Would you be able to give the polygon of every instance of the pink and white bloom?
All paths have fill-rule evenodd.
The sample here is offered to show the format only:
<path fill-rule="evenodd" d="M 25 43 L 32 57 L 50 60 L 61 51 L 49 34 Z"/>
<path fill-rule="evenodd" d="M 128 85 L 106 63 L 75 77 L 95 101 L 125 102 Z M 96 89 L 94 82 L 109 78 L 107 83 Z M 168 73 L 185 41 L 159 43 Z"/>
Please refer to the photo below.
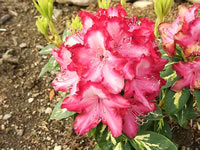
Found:
<path fill-rule="evenodd" d="M 56 91 L 69 91 L 69 95 L 64 100 L 61 107 L 71 111 L 79 113 L 74 122 L 74 128 L 77 134 L 83 134 L 88 132 L 97 126 L 99 122 L 107 125 L 114 137 L 121 136 L 122 130 L 130 137 L 134 137 L 137 133 L 138 127 L 137 120 L 140 120 L 138 116 L 142 116 L 151 111 L 155 111 L 155 106 L 153 101 L 158 94 L 161 86 L 163 83 L 159 73 L 167 62 L 161 59 L 161 55 L 157 51 L 157 46 L 155 42 L 155 37 L 153 33 L 154 29 L 154 24 L 149 18 L 141 18 L 140 20 L 135 17 L 129 20 L 126 16 L 126 12 L 119 4 L 118 8 L 100 9 L 97 11 L 96 15 L 86 12 L 78 13 L 83 25 L 83 29 L 80 32 L 67 37 L 60 50 L 53 50 L 52 54 L 59 64 L 61 68 L 61 72 L 57 74 L 56 78 L 52 83 Z M 124 92 L 123 96 L 120 94 Z"/>
<path fill-rule="evenodd" d="M 90 28 L 93 30 L 89 30 L 85 36 L 84 45 L 78 45 L 71 50 L 74 56 L 72 58 L 76 64 L 86 68 L 85 72 L 82 76 L 85 80 L 95 82 L 102 82 L 103 85 L 111 91 L 109 92 L 116 94 L 120 93 L 124 86 L 124 79 L 123 77 L 118 70 L 118 69 L 122 67 L 125 62 L 125 60 L 112 54 L 108 49 L 109 49 L 109 44 L 110 38 L 107 32 L 103 29 L 95 28 Z"/>

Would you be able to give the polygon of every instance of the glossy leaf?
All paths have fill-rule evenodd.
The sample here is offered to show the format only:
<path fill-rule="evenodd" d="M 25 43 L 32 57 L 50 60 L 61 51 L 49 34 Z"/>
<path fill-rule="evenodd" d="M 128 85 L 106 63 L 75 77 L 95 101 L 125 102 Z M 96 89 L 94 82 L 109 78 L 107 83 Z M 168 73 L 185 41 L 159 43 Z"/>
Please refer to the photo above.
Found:
<path fill-rule="evenodd" d="M 167 121 L 167 119 L 162 119 L 158 121 L 155 121 L 154 124 L 154 131 L 163 135 L 169 138 L 170 140 L 172 138 L 172 134 L 171 131 L 170 126 Z"/>
<path fill-rule="evenodd" d="M 128 141 L 123 145 L 123 149 L 126 150 L 132 150 L 132 146 L 130 145 Z"/>
<path fill-rule="evenodd" d="M 120 142 L 114 147 L 114 150 L 123 150 L 123 144 L 124 143 Z"/>
<path fill-rule="evenodd" d="M 177 93 L 170 90 L 166 93 L 164 100 L 165 103 L 164 104 L 166 113 L 168 114 L 166 115 L 171 115 L 181 110 L 187 102 L 190 96 L 190 94 L 189 89 L 183 89 L 182 91 L 178 92 Z"/>
<path fill-rule="evenodd" d="M 67 37 L 71 34 L 69 30 L 70 29 L 65 29 L 67 30 L 64 30 L 62 37 L 62 41 L 64 42 L 66 38 Z"/>
<path fill-rule="evenodd" d="M 135 138 L 131 139 L 130 140 L 130 141 L 136 150 L 178 150 L 177 146 L 174 143 L 164 136 L 160 134 L 154 132 L 148 131 L 142 131 L 140 132 L 139 132 L 137 136 Z"/>
<path fill-rule="evenodd" d="M 53 48 L 57 48 L 57 47 L 51 44 L 47 45 L 46 47 L 42 48 L 40 52 L 38 53 L 43 55 L 44 54 L 50 54 L 50 52 L 51 52 Z"/>
<path fill-rule="evenodd" d="M 76 112 L 71 112 L 65 109 L 62 109 L 60 108 L 63 100 L 60 100 L 56 105 L 53 110 L 52 115 L 51 113 L 50 119 L 57 119 L 58 120 L 62 119 L 67 118 L 74 115 L 75 113 Z"/>
<path fill-rule="evenodd" d="M 187 104 L 186 104 L 182 110 L 177 113 L 176 118 L 177 116 L 177 123 L 178 121 L 179 125 L 184 126 L 184 125 L 186 122 L 188 120 L 196 118 L 198 114 L 197 113 L 194 109 L 193 106 L 193 102 L 192 97 L 191 97 Z"/>
<path fill-rule="evenodd" d="M 173 69 L 172 66 L 173 62 L 169 62 L 171 63 L 166 64 L 165 68 L 163 70 L 160 74 L 160 75 L 163 79 L 167 81 L 167 82 L 164 86 L 163 85 L 161 89 L 165 89 L 171 87 L 179 78 L 176 73 Z"/>
<path fill-rule="evenodd" d="M 43 76 L 45 74 L 43 73 L 50 72 L 55 69 L 56 69 L 57 66 L 58 68 L 58 63 L 57 62 L 54 58 L 53 55 L 49 60 L 47 64 L 43 67 L 39 75 L 39 77 Z"/>
<path fill-rule="evenodd" d="M 197 102 L 197 106 L 200 111 L 200 90 L 195 89 L 194 91 L 194 95 Z"/>
<path fill-rule="evenodd" d="M 159 119 L 163 118 L 162 110 L 158 107 L 157 108 L 154 112 L 150 112 L 147 117 L 140 117 L 147 120 L 161 120 Z"/>

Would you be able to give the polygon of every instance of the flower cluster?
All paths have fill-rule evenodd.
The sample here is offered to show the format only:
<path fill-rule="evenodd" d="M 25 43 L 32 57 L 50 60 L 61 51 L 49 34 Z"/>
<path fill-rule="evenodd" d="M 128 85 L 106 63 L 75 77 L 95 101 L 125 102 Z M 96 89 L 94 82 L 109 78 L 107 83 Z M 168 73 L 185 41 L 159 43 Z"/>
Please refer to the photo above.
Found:
<path fill-rule="evenodd" d="M 197 88 L 195 89 L 200 89 L 200 68 L 199 70 L 200 62 L 199 58 L 200 54 L 200 18 L 197 17 L 198 9 L 200 8 L 200 4 L 196 4 L 191 8 L 189 9 L 184 6 L 180 7 L 179 10 L 178 15 L 176 19 L 172 24 L 168 23 L 163 23 L 159 26 L 159 30 L 161 34 L 161 36 L 163 40 L 163 46 L 166 51 L 169 55 L 170 56 L 174 56 L 176 52 L 176 44 L 178 44 L 183 50 L 183 55 L 185 58 L 187 62 L 183 62 L 181 61 L 173 65 L 173 69 L 177 72 L 178 76 L 182 78 L 176 82 L 175 83 L 172 88 L 173 91 L 179 92 L 182 88 L 189 87 L 192 89 Z"/>
<path fill-rule="evenodd" d="M 52 54 L 59 64 L 61 68 L 61 72 L 57 74 L 56 78 L 52 83 L 56 91 L 61 91 L 65 92 L 69 90 L 69 94 L 63 101 L 61 107 L 71 111 L 79 113 L 75 119 L 74 126 L 75 131 L 79 134 L 83 134 L 88 132 L 93 128 L 94 128 L 101 122 L 106 125 L 107 125 L 114 137 L 120 136 L 123 131 L 127 136 L 132 137 L 136 136 L 138 128 L 138 122 L 144 122 L 138 116 L 144 116 L 149 112 L 153 112 L 156 108 L 154 101 L 160 90 L 160 87 L 165 83 L 160 77 L 160 73 L 167 61 L 162 59 L 155 42 L 154 29 L 154 23 L 147 18 L 142 18 L 138 19 L 137 17 L 127 18 L 126 16 L 126 12 L 119 4 L 118 8 L 100 9 L 97 11 L 95 15 L 87 12 L 80 12 L 79 16 L 81 19 L 83 27 L 81 31 L 75 34 L 68 36 L 60 49 L 53 49 Z"/>

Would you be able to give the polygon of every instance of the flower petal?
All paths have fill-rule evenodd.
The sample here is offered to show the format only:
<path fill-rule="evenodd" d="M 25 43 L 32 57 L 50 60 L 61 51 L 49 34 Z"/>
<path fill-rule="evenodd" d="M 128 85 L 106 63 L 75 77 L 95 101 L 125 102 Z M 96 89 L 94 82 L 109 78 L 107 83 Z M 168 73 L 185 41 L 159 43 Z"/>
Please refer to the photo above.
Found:
<path fill-rule="evenodd" d="M 161 23 L 159 26 L 159 30 L 161 34 L 164 50 L 168 53 L 169 56 L 174 56 L 175 52 L 175 47 L 174 38 L 175 34 L 179 32 L 181 30 L 182 24 L 182 19 L 183 18 L 179 17 L 171 24 L 167 23 Z"/>
<path fill-rule="evenodd" d="M 53 49 L 51 53 L 56 60 L 59 64 L 61 66 L 62 70 L 66 70 L 68 66 L 72 61 L 71 58 L 71 54 L 69 50 L 63 45 L 62 46 L 60 50 L 54 49 Z"/>
<path fill-rule="evenodd" d="M 120 93 L 124 86 L 124 80 L 122 76 L 116 71 L 107 65 L 104 65 L 103 70 L 103 84 L 111 93 L 116 94 Z"/>
<path fill-rule="evenodd" d="M 77 85 L 80 80 L 80 79 L 76 72 L 66 71 L 62 73 L 59 73 L 52 83 L 52 84 L 55 88 L 56 91 L 60 91 L 67 92 L 68 89 L 72 87 L 72 88 L 70 92 L 71 95 L 75 94 L 78 90 L 78 89 Z"/>

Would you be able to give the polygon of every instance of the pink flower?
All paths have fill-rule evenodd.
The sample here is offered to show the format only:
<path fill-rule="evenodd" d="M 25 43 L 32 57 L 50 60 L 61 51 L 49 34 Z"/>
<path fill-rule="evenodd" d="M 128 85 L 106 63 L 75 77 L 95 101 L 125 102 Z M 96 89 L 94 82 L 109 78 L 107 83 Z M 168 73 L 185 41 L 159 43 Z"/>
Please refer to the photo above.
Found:
<path fill-rule="evenodd" d="M 149 18 L 141 18 L 139 21 L 135 16 L 131 19 L 127 19 L 125 10 L 119 4 L 118 8 L 99 9 L 95 15 L 85 12 L 78 13 L 83 25 L 83 29 L 81 31 L 66 38 L 60 50 L 53 50 L 52 54 L 59 64 L 61 68 L 61 72 L 57 74 L 56 78 L 52 83 L 56 90 L 65 92 L 69 90 L 69 94 L 64 100 L 61 107 L 79 113 L 74 122 L 74 128 L 77 134 L 83 134 L 89 132 L 91 129 L 96 127 L 98 123 L 102 121 L 103 124 L 107 125 L 114 137 L 120 136 L 123 130 L 128 136 L 132 137 L 136 135 L 138 129 L 137 120 L 141 121 L 138 116 L 142 116 L 151 111 L 155 111 L 155 106 L 153 101 L 158 94 L 163 81 L 160 77 L 159 73 L 167 62 L 161 59 L 161 55 L 157 52 L 158 48 L 155 42 L 155 37 L 153 33 L 154 28 L 154 24 Z M 125 92 L 123 96 L 119 93 Z"/>
<path fill-rule="evenodd" d="M 182 88 L 190 87 L 192 89 L 200 89 L 200 59 L 198 59 L 192 62 L 182 62 L 182 61 L 173 65 L 173 69 L 176 70 L 176 71 L 178 75 L 181 79 L 175 82 L 171 89 L 172 90 L 176 92 L 178 92 L 182 90 Z"/>
<path fill-rule="evenodd" d="M 175 34 L 179 32 L 182 26 L 181 19 L 179 16 L 172 24 L 168 23 L 164 23 L 160 24 L 159 29 L 159 30 L 161 34 L 163 45 L 164 50 L 168 53 L 169 56 L 174 56 L 175 52 L 175 43 L 174 38 Z"/>
<path fill-rule="evenodd" d="M 169 56 L 174 56 L 175 52 L 175 45 L 176 47 L 175 39 L 174 39 L 176 34 L 180 31 L 186 31 L 188 29 L 188 25 L 194 20 L 196 19 L 197 12 L 200 7 L 200 4 L 196 4 L 198 5 L 194 5 L 191 9 L 186 8 L 185 6 L 181 6 L 179 9 L 178 16 L 177 18 L 172 24 L 168 23 L 161 23 L 161 25 L 159 27 L 159 31 L 160 31 L 163 42 L 163 46 L 164 50 L 168 53 Z"/>
<path fill-rule="evenodd" d="M 57 76 L 52 83 L 52 84 L 55 88 L 56 91 L 60 91 L 67 92 L 68 89 L 72 88 L 70 92 L 70 96 L 71 95 L 75 94 L 78 90 L 78 83 L 80 80 L 80 79 L 76 72 L 74 71 L 63 71 L 65 72 L 58 73 Z"/>
<path fill-rule="evenodd" d="M 176 34 L 175 38 L 177 43 L 182 47 L 184 48 L 184 53 L 186 57 L 200 55 L 200 19 L 197 19 L 193 21 L 189 26 L 188 30 L 184 32 L 181 32 L 181 31 L 177 34 Z"/>
<path fill-rule="evenodd" d="M 56 60 L 59 64 L 61 68 L 62 71 L 67 69 L 68 65 L 72 62 L 71 57 L 71 53 L 64 45 L 64 43 L 59 50 L 55 49 L 53 49 L 51 53 Z"/>
<path fill-rule="evenodd" d="M 127 15 L 125 9 L 124 11 L 124 7 L 123 9 L 120 3 L 118 6 L 118 8 L 115 8 L 111 7 L 107 9 L 101 9 L 101 8 L 97 10 L 96 16 L 101 17 L 101 16 L 112 17 L 119 17 L 123 18 L 127 16 L 125 15 Z"/>
<path fill-rule="evenodd" d="M 81 114 L 76 117 L 74 124 L 74 128 L 76 132 L 76 133 L 81 134 L 81 135 L 90 131 L 91 129 L 96 127 L 100 121 L 104 122 L 102 123 L 109 126 L 108 127 L 111 131 L 114 137 L 117 137 L 121 135 L 122 131 L 122 118 L 120 114 L 120 109 L 129 107 L 129 102 L 120 95 L 115 95 L 111 94 L 104 88 L 101 85 L 93 83 L 87 83 L 87 85 L 82 86 L 80 91 L 78 95 L 70 96 L 67 97 L 63 102 L 61 107 L 66 108 L 70 111 L 74 111 Z"/>
<path fill-rule="evenodd" d="M 86 67 L 86 72 L 82 75 L 85 80 L 95 82 L 102 82 L 103 85 L 109 89 L 112 93 L 116 94 L 120 93 L 124 86 L 124 80 L 122 75 L 117 70 L 124 64 L 125 60 L 112 54 L 108 49 L 109 49 L 110 36 L 108 34 L 104 29 L 94 27 L 89 30 L 85 36 L 84 45 L 77 45 L 77 47 L 74 47 L 72 52 L 74 56 L 72 58 L 77 65 L 84 67 Z"/>

